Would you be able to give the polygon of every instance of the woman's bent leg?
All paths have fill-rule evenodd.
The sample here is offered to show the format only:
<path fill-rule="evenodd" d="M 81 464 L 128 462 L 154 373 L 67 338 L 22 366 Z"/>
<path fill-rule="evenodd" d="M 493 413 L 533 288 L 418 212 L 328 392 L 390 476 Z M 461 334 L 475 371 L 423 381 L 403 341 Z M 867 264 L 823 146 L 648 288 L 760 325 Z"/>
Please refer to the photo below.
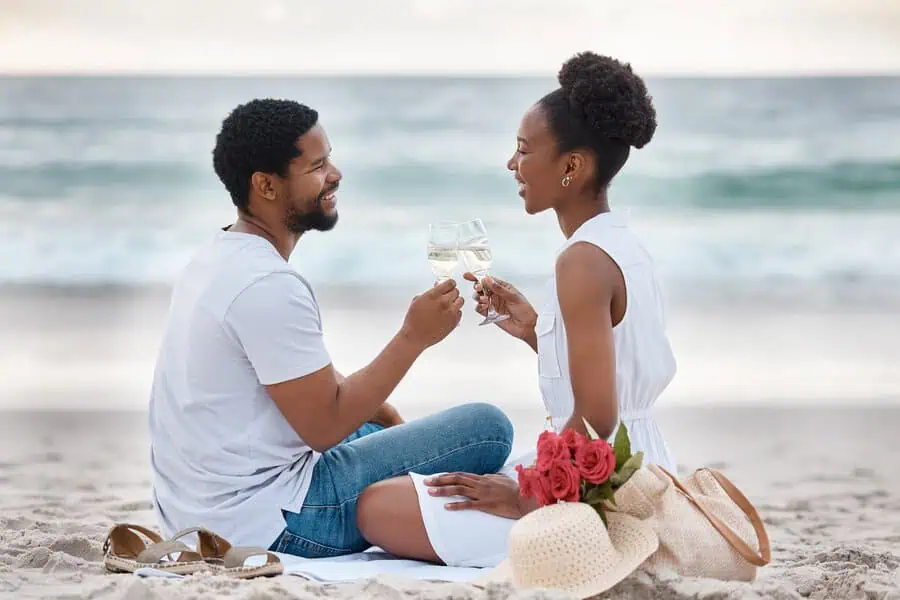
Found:
<path fill-rule="evenodd" d="M 368 487 L 357 500 L 357 524 L 361 534 L 366 541 L 396 556 L 410 559 L 426 561 L 442 564 L 429 539 L 423 520 L 419 505 L 419 500 L 412 480 L 407 475 L 375 483 Z"/>
<path fill-rule="evenodd" d="M 493 515 L 476 510 L 447 510 L 444 505 L 460 498 L 431 496 L 424 482 L 425 476 L 413 473 L 406 476 L 374 484 L 365 490 L 357 505 L 358 526 L 366 540 L 398 557 L 429 561 L 456 567 L 495 567 L 507 556 L 509 532 L 516 520 Z"/>

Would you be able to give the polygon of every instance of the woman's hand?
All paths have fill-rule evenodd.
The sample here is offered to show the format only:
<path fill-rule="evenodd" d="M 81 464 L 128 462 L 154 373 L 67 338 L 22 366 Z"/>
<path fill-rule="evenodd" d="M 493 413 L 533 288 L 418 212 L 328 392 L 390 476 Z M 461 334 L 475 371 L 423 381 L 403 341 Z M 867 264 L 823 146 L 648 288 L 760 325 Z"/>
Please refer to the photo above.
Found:
<path fill-rule="evenodd" d="M 431 496 L 441 497 L 460 496 L 468 499 L 463 501 L 450 502 L 445 505 L 446 510 L 478 510 L 489 514 L 512 519 L 519 519 L 533 509 L 528 501 L 521 497 L 517 482 L 505 475 L 495 474 L 481 476 L 468 473 L 451 473 L 427 478 L 425 482 Z"/>
<path fill-rule="evenodd" d="M 470 272 L 466 272 L 463 276 L 466 280 L 474 282 L 475 293 L 473 297 L 477 302 L 476 311 L 483 316 L 487 315 L 490 302 L 498 313 L 507 314 L 510 318 L 497 322 L 496 325 L 511 335 L 528 343 L 536 350 L 536 339 L 534 330 L 537 319 L 537 313 L 525 297 L 512 285 L 502 280 L 489 276 L 485 277 L 479 282 L 476 276 Z"/>

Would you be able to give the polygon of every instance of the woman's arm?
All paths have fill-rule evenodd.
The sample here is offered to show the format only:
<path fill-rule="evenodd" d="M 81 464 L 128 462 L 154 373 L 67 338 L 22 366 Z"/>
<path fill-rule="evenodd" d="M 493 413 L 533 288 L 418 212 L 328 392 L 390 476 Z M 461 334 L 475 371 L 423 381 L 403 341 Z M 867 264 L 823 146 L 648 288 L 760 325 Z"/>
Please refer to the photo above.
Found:
<path fill-rule="evenodd" d="M 611 435 L 617 422 L 616 374 L 611 311 L 614 296 L 624 297 L 625 287 L 624 279 L 616 263 L 601 249 L 591 244 L 579 242 L 571 246 L 560 255 L 556 267 L 557 293 L 568 340 L 569 367 L 575 401 L 574 413 L 564 428 L 573 429 L 583 434 L 587 433 L 582 418 L 586 419 L 601 437 L 607 438 Z"/>

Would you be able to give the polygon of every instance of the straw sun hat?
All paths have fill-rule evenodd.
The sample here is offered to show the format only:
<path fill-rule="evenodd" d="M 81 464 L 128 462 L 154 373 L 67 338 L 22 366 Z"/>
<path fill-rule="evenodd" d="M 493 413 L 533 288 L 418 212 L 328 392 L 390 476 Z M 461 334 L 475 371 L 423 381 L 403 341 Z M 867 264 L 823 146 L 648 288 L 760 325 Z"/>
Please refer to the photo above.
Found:
<path fill-rule="evenodd" d="M 589 504 L 574 502 L 550 505 L 530 513 L 515 523 L 509 534 L 508 558 L 489 574 L 478 582 L 482 585 L 495 582 L 511 582 L 516 588 L 525 589 L 539 588 L 559 589 L 583 599 L 601 594 L 631 574 L 658 548 L 658 538 L 650 524 L 625 514 L 607 511 L 608 530 L 597 513 Z"/>

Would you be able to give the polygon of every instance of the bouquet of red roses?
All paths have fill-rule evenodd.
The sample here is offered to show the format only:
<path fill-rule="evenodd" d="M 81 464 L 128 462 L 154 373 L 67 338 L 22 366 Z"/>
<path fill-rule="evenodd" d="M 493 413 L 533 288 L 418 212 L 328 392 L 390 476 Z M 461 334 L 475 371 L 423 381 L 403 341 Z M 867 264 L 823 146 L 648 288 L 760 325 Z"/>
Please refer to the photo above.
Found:
<path fill-rule="evenodd" d="M 613 446 L 598 436 L 585 419 L 588 438 L 569 428 L 561 435 L 551 431 L 544 431 L 539 437 L 537 445 L 537 459 L 532 467 L 517 466 L 520 494 L 524 497 L 534 497 L 542 507 L 559 502 L 584 502 L 596 509 L 606 525 L 606 517 L 603 506 L 604 500 L 615 506 L 614 493 L 642 466 L 643 452 L 632 454 L 627 429 L 624 424 L 620 422 Z"/>

